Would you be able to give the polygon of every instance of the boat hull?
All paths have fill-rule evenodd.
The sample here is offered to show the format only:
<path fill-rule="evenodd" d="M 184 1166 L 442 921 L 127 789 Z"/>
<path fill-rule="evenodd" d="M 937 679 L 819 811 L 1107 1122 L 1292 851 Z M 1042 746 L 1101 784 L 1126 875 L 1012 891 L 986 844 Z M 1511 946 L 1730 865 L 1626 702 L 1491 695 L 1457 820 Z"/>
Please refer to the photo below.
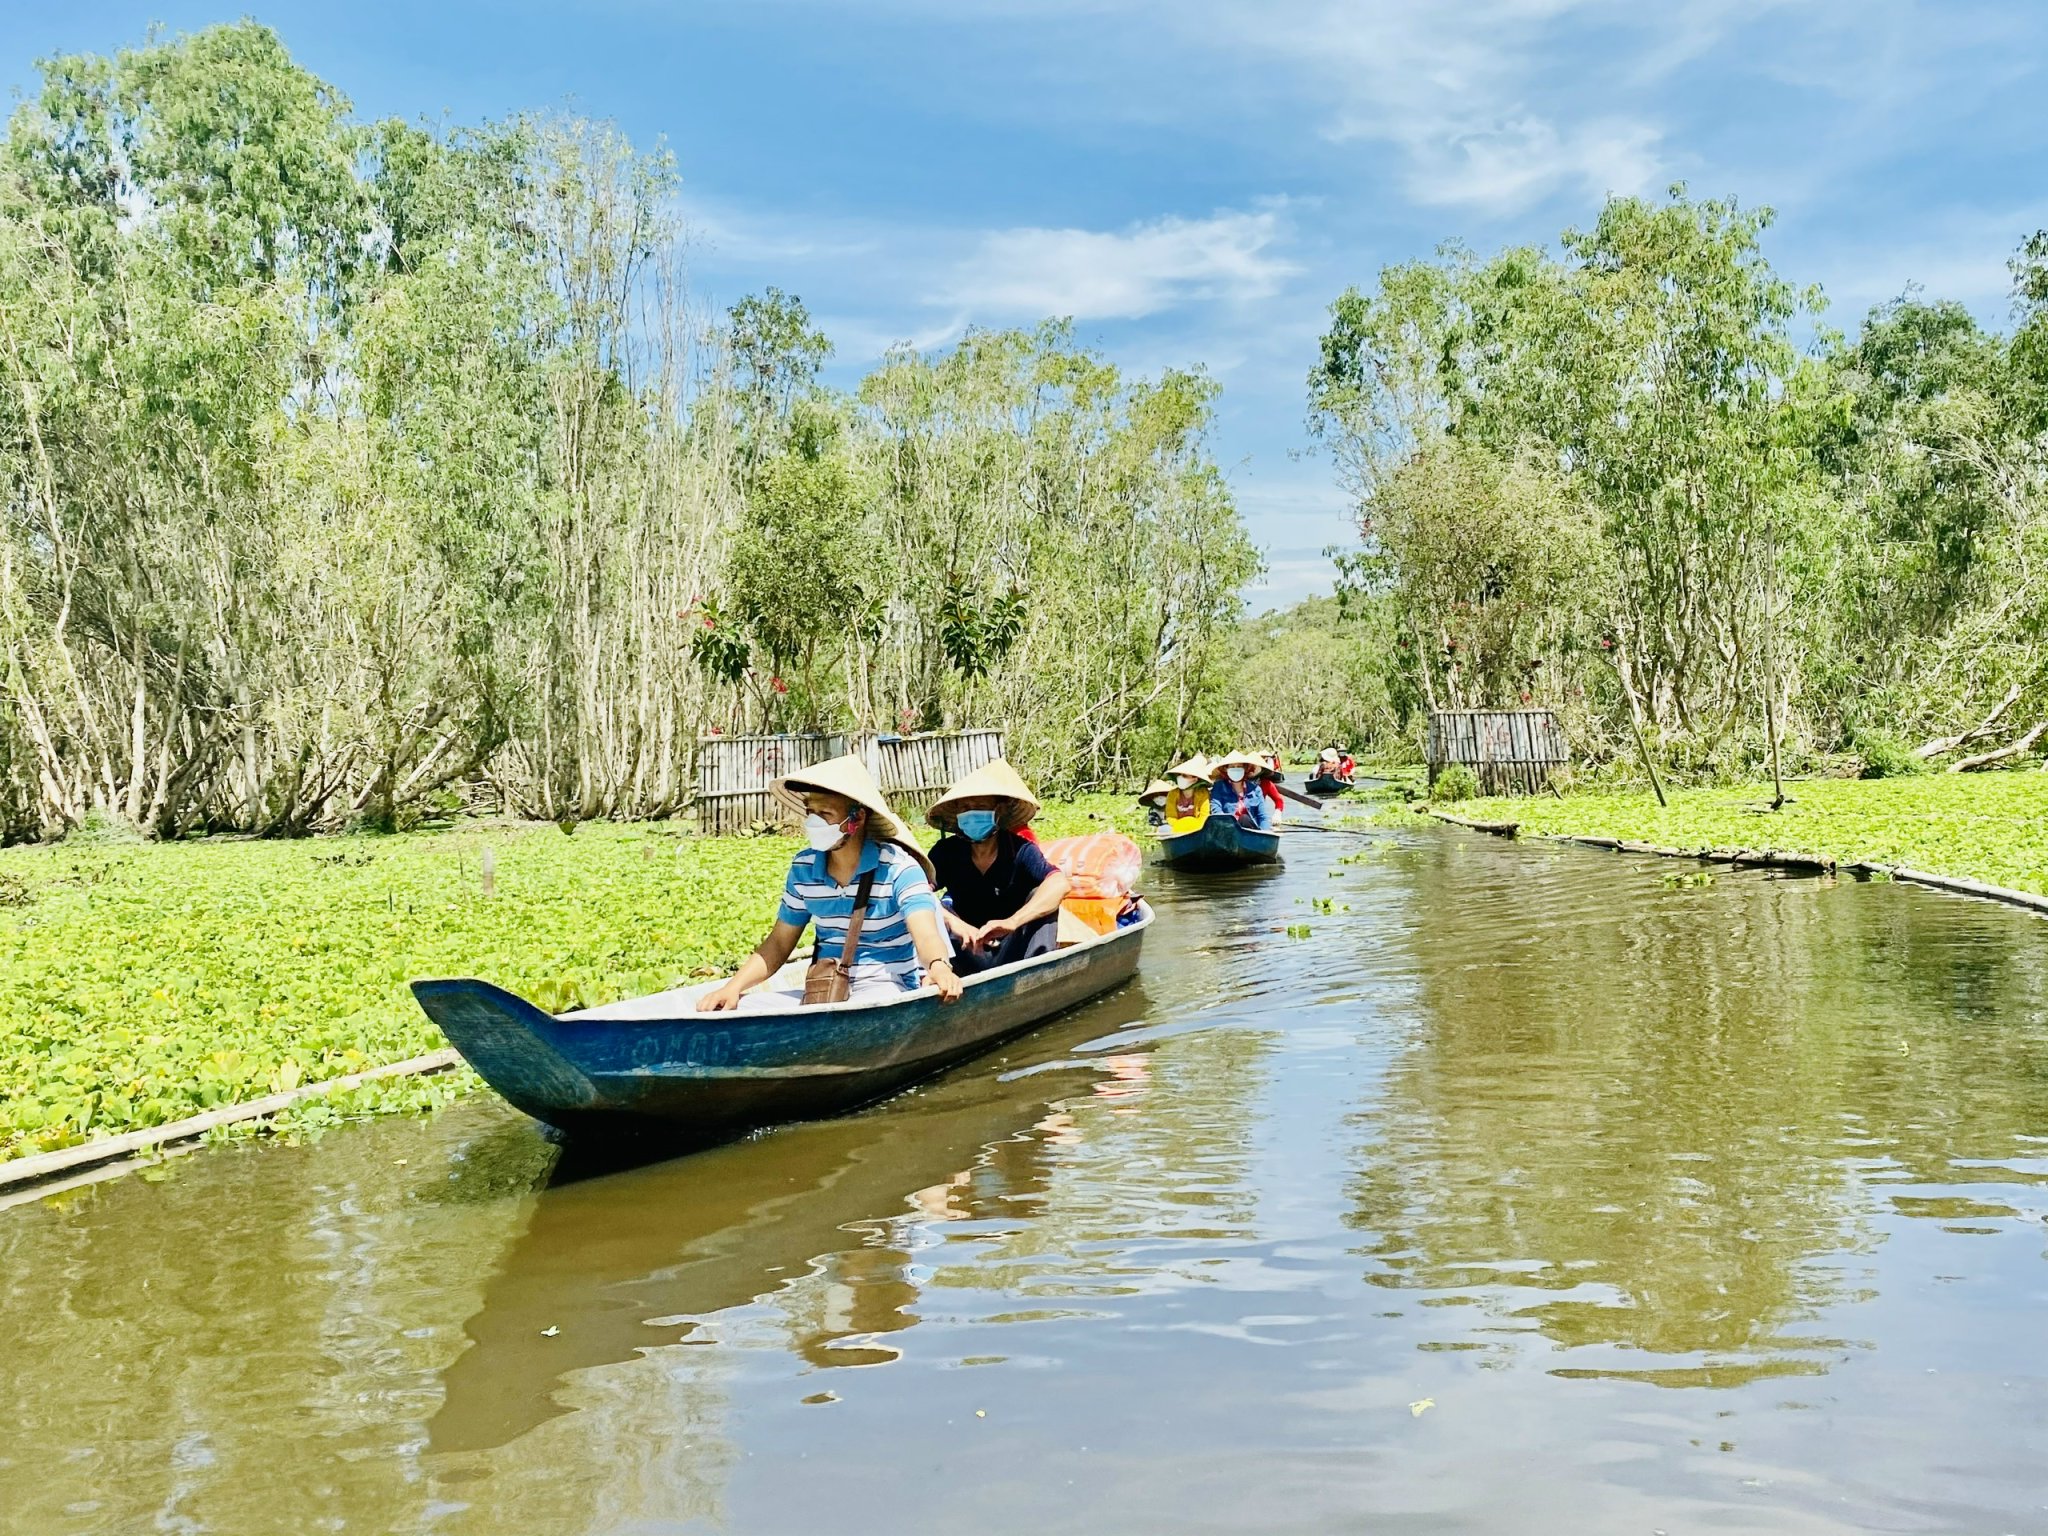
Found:
<path fill-rule="evenodd" d="M 1279 862 L 1280 833 L 1249 828 L 1226 816 L 1210 816 L 1202 827 L 1189 832 L 1160 838 L 1160 861 L 1172 868 L 1196 872 L 1222 872 Z"/>
<path fill-rule="evenodd" d="M 929 989 L 878 1005 L 851 1002 L 778 1013 L 697 1013 L 693 1005 L 703 986 L 557 1018 L 497 986 L 473 978 L 413 982 L 414 997 L 480 1076 L 515 1107 L 576 1137 L 644 1137 L 682 1145 L 712 1145 L 766 1125 L 843 1113 L 964 1060 L 1128 981 L 1135 972 L 1150 910 L 1142 921 L 1095 940 L 967 980 L 961 1000 L 947 1006 Z"/>
<path fill-rule="evenodd" d="M 1332 796 L 1341 794 L 1353 787 L 1350 782 L 1337 777 L 1319 775 L 1306 781 L 1306 789 L 1310 794 L 1322 796 Z"/>

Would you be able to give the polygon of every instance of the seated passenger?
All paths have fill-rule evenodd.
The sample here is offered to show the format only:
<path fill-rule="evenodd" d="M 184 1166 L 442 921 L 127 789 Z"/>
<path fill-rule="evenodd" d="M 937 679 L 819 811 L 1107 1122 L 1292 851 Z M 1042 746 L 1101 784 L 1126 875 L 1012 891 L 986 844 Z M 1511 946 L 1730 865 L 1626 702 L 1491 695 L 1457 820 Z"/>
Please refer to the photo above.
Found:
<path fill-rule="evenodd" d="M 1207 757 L 1197 754 L 1168 770 L 1176 786 L 1166 803 L 1165 812 L 1168 833 L 1177 835 L 1199 829 L 1208 817 L 1210 800 L 1209 781 L 1211 770 Z"/>
<path fill-rule="evenodd" d="M 836 961 L 842 954 L 855 907 L 866 897 L 849 975 L 851 1001 L 877 1002 L 899 997 L 930 980 L 944 1003 L 957 1000 L 962 991 L 940 923 L 941 909 L 929 879 L 931 866 L 887 803 L 862 760 L 849 754 L 777 779 L 771 789 L 778 801 L 802 812 L 808 847 L 793 860 L 777 917 L 769 934 L 727 982 L 698 999 L 698 1010 L 790 1011 L 803 1003 L 803 989 L 749 992 L 777 973 L 789 959 L 808 924 L 814 927 L 818 959 Z"/>
<path fill-rule="evenodd" d="M 1138 798 L 1139 804 L 1145 807 L 1149 826 L 1162 829 L 1166 824 L 1165 807 L 1168 797 L 1174 792 L 1174 786 L 1166 780 L 1156 778 L 1149 782 Z"/>
<path fill-rule="evenodd" d="M 1282 775 L 1274 760 L 1269 758 L 1262 766 L 1257 775 L 1258 786 L 1267 804 L 1267 812 L 1272 830 L 1280 830 L 1284 809 L 1284 796 L 1280 787 Z"/>
<path fill-rule="evenodd" d="M 1209 808 L 1211 815 L 1226 815 L 1255 830 L 1270 830 L 1267 802 L 1256 778 L 1262 765 L 1251 753 L 1239 751 L 1217 760 L 1213 766 Z"/>
<path fill-rule="evenodd" d="M 1007 761 L 997 760 L 965 776 L 931 807 L 927 820 L 944 834 L 931 850 L 935 885 L 946 893 L 950 906 L 940 910 L 956 947 L 958 971 L 969 975 L 1007 965 L 1055 947 L 1057 915 L 1071 885 L 1066 875 L 1050 864 L 1036 842 L 1021 836 L 1040 804 Z"/>

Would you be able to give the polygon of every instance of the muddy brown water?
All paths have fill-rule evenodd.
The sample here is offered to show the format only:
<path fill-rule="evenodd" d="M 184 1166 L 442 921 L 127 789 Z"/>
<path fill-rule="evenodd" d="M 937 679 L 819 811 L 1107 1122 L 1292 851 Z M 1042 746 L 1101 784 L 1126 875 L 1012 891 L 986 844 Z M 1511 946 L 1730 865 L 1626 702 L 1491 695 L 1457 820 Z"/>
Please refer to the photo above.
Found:
<path fill-rule="evenodd" d="M 593 1171 L 488 1097 L 430 1119 L 360 1124 L 299 1147 L 248 1144 L 0 1214 L 0 1530 L 11 1532 L 894 1532 L 2048 1532 L 2048 922 L 1908 887 L 1721 872 L 1709 889 L 1665 888 L 1680 866 L 1433 831 L 1291 838 L 1284 870 L 1220 881 L 1149 877 L 1160 915 L 1137 985 L 873 1111 L 650 1167 Z"/>

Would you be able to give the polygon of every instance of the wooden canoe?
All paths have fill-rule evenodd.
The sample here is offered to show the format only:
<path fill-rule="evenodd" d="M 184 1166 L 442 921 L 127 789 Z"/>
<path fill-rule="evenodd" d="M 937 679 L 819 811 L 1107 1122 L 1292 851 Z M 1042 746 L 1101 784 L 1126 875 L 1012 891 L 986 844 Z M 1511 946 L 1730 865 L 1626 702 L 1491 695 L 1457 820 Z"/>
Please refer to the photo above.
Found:
<path fill-rule="evenodd" d="M 1015 1211 L 1010 1200 L 1043 1192 L 1059 1159 L 1052 1129 L 1038 1127 L 1052 1106 L 1101 1079 L 1103 1061 L 1074 1060 L 1074 1049 L 1093 1037 L 1142 1021 L 1147 1005 L 1141 987 L 1130 987 L 1087 1015 L 1050 1022 L 997 1059 L 1040 1069 L 996 1085 L 971 1079 L 1002 1067 L 965 1067 L 914 1106 L 790 1126 L 767 1146 L 742 1142 L 681 1161 L 611 1166 L 609 1144 L 596 1147 L 594 1163 L 576 1166 L 587 1144 L 571 1145 L 507 1250 L 483 1263 L 478 1309 L 462 1327 L 471 1343 L 441 1374 L 441 1402 L 426 1427 L 431 1452 L 464 1452 L 499 1447 L 574 1407 L 559 1390 L 569 1372 L 634 1360 L 652 1345 L 673 1343 L 702 1319 L 789 1285 L 818 1265 L 871 1243 L 875 1227 L 907 1214 L 916 1192 L 939 1186 L 955 1212 L 993 1221 Z M 851 1364 L 871 1334 L 905 1327 L 915 1320 L 893 1310 L 897 1287 L 883 1285 L 807 1324 L 798 1347 L 815 1365 Z"/>
<path fill-rule="evenodd" d="M 1159 843 L 1161 861 L 1172 868 L 1197 872 L 1220 872 L 1279 862 L 1280 832 L 1253 830 L 1229 816 L 1211 815 L 1201 827 L 1187 833 L 1163 835 Z"/>
<path fill-rule="evenodd" d="M 836 1114 L 879 1099 L 1101 994 L 1132 977 L 1153 912 L 1146 906 L 1138 923 L 997 971 L 966 978 L 962 998 L 948 1006 L 929 988 L 881 1003 L 846 1002 L 779 1013 L 698 1013 L 694 1003 L 714 982 L 556 1016 L 490 983 L 472 979 L 421 980 L 411 986 L 421 1006 L 480 1076 L 515 1107 L 574 1136 L 640 1136 L 686 1146 L 712 1145 L 769 1124 Z M 804 963 L 792 962 L 769 985 L 800 987 Z"/>
<path fill-rule="evenodd" d="M 1309 793 L 1322 796 L 1332 796 L 1341 794 L 1353 787 L 1352 783 L 1336 776 L 1328 775 L 1318 775 L 1307 780 L 1305 787 Z"/>

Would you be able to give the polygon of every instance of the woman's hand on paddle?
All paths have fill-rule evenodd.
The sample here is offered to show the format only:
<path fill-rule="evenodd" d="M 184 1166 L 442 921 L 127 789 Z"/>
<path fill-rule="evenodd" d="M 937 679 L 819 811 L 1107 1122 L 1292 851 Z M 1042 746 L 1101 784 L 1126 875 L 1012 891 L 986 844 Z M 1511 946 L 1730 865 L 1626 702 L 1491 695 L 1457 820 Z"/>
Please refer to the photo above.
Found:
<path fill-rule="evenodd" d="M 741 992 L 734 981 L 729 981 L 697 999 L 696 1007 L 698 1011 L 730 1011 L 738 1009 Z"/>

